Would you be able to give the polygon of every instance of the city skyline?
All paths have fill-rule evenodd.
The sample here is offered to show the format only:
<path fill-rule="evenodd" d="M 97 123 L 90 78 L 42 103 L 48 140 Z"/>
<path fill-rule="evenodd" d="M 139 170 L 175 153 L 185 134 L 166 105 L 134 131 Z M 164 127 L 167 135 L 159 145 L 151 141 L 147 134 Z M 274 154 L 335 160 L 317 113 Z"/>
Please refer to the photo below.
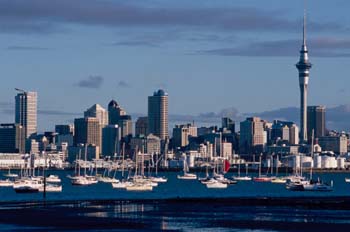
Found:
<path fill-rule="evenodd" d="M 10 3 L 22 1 L 10 1 L 3 5 L 7 12 L 4 16 L 9 26 L 0 30 L 3 35 L 1 39 L 7 57 L 0 57 L 6 82 L 1 88 L 0 116 L 3 122 L 13 122 L 13 88 L 18 87 L 39 92 L 39 131 L 52 129 L 55 124 L 67 123 L 91 105 L 98 103 L 105 107 L 110 100 L 114 99 L 125 107 L 128 112 L 147 114 L 147 95 L 157 88 L 164 88 L 169 94 L 169 114 L 185 114 L 196 115 L 208 112 L 218 112 L 222 109 L 233 107 L 243 114 L 266 111 L 298 105 L 297 73 L 294 67 L 301 41 L 300 36 L 304 1 L 282 4 L 272 0 L 266 3 L 239 1 L 219 1 L 215 4 L 205 1 L 199 6 L 181 1 L 177 3 L 153 1 L 137 1 L 133 4 L 121 5 L 119 1 L 98 1 L 88 1 L 85 6 L 88 9 L 98 6 L 100 10 L 105 10 L 110 5 L 112 13 L 124 9 L 126 13 L 136 12 L 135 18 L 116 18 L 118 23 L 109 23 L 113 18 L 103 17 L 93 9 L 90 22 L 84 19 L 84 15 L 79 15 L 74 18 L 69 18 L 77 9 L 78 3 L 73 4 L 69 12 L 63 14 L 64 6 L 60 4 L 49 6 L 43 1 L 37 1 L 31 5 Z M 345 24 L 347 17 L 344 10 L 349 3 L 345 1 L 337 1 L 337 4 L 308 1 L 308 45 L 313 62 L 312 79 L 309 91 L 309 105 L 324 105 L 328 108 L 348 103 L 346 99 L 350 94 L 343 86 L 347 85 L 346 73 L 347 51 L 349 43 L 345 32 L 349 30 Z M 160 9 L 168 10 L 173 19 L 160 23 Z M 244 12 L 253 17 L 254 24 L 236 12 Z M 218 12 L 225 13 L 228 19 L 209 17 Z M 41 11 L 57 9 L 57 18 Z M 198 17 L 202 14 L 207 14 L 208 18 L 202 26 Z M 23 27 L 15 27 L 15 22 L 29 20 Z M 186 9 L 182 21 L 178 18 L 180 11 L 175 9 Z M 124 25 L 134 26 L 135 32 L 131 33 Z M 173 33 L 169 33 L 167 25 L 176 28 Z M 141 15 L 147 19 L 143 24 L 137 16 Z M 257 87 L 267 85 L 270 90 L 262 90 Z M 35 16 L 25 13 L 30 10 L 36 12 Z M 338 71 L 337 79 L 334 78 L 334 68 Z M 25 10 L 20 15 L 17 10 L 21 7 Z M 258 39 L 251 39 L 259 31 Z M 43 19 L 55 26 L 44 24 Z M 149 15 L 150 11 L 155 14 L 154 19 Z M 100 35 L 86 36 L 96 32 Z M 21 69 L 16 69 L 14 65 L 20 65 Z M 257 23 L 264 18 L 264 23 Z M 263 101 L 256 102 L 257 97 Z M 247 95 L 247 89 L 251 90 Z"/>

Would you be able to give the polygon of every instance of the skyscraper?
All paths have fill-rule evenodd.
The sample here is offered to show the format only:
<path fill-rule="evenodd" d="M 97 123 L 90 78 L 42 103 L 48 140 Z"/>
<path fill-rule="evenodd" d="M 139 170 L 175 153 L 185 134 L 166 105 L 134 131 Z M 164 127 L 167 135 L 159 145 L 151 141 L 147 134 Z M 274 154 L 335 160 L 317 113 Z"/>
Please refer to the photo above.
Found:
<path fill-rule="evenodd" d="M 135 136 L 139 136 L 142 135 L 146 136 L 147 134 L 148 128 L 147 130 L 148 126 L 148 117 L 139 117 L 136 122 L 135 125 Z"/>
<path fill-rule="evenodd" d="M 303 33 L 303 42 L 302 47 L 300 51 L 300 57 L 299 61 L 296 65 L 297 68 L 299 73 L 300 98 L 300 142 L 304 142 L 307 141 L 307 100 L 309 76 L 309 70 L 311 69 L 312 65 L 309 61 L 308 56 L 308 52 L 306 44 L 306 14 L 304 14 Z"/>
<path fill-rule="evenodd" d="M 314 138 L 318 138 L 324 136 L 325 136 L 325 112 L 326 110 L 324 106 L 308 106 L 307 109 L 307 125 L 308 137 L 311 143 L 312 130 L 314 130 Z"/>
<path fill-rule="evenodd" d="M 256 117 L 251 117 L 240 123 L 240 142 L 239 140 L 240 148 L 240 152 L 243 153 L 250 153 L 248 154 L 254 153 L 258 153 L 262 152 L 265 141 L 264 140 L 264 123 L 260 118 Z"/>
<path fill-rule="evenodd" d="M 0 124 L 0 152 L 3 153 L 24 153 L 25 151 L 25 132 L 24 127 L 18 124 Z"/>
<path fill-rule="evenodd" d="M 152 133 L 153 134 L 159 137 L 162 141 L 169 137 L 168 136 L 168 95 L 165 91 L 161 89 L 155 92 L 154 92 L 153 96 L 149 96 L 148 99 L 148 134 Z"/>
<path fill-rule="evenodd" d="M 108 113 L 102 106 L 98 104 L 94 104 L 93 106 L 88 109 L 84 112 L 84 117 L 94 117 L 98 119 L 101 126 L 101 128 L 102 128 L 108 124 Z"/>
<path fill-rule="evenodd" d="M 120 127 L 119 129 L 118 125 L 109 125 L 102 129 L 102 154 L 105 156 L 114 156 L 119 153 L 120 131 Z"/>
<path fill-rule="evenodd" d="M 115 100 L 111 100 L 108 106 L 108 111 L 109 125 L 114 125 L 118 124 L 119 118 L 124 115 L 126 115 L 126 113 L 124 109 L 120 107 L 116 101 Z"/>
<path fill-rule="evenodd" d="M 20 125 L 24 127 L 25 133 L 25 137 L 28 138 L 33 135 L 37 133 L 37 93 L 35 92 L 27 92 L 22 90 L 16 89 L 17 90 L 21 92 L 17 94 L 15 98 L 15 122 Z"/>
<path fill-rule="evenodd" d="M 100 124 L 98 119 L 94 117 L 88 117 L 84 118 L 79 118 L 74 120 L 74 131 L 75 129 L 74 138 L 74 145 L 76 146 L 80 144 L 91 145 L 95 145 L 101 148 L 101 129 Z"/>

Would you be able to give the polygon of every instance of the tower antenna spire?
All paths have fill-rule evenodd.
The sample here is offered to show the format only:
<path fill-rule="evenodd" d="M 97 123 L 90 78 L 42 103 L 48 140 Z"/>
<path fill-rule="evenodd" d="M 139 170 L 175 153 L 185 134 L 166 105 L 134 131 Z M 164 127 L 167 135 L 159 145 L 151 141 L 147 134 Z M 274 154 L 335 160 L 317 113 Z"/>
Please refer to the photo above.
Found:
<path fill-rule="evenodd" d="M 306 49 L 306 24 L 307 12 L 306 8 L 307 10 L 307 0 L 305 0 L 304 3 L 304 10 L 303 25 L 303 45 Z"/>

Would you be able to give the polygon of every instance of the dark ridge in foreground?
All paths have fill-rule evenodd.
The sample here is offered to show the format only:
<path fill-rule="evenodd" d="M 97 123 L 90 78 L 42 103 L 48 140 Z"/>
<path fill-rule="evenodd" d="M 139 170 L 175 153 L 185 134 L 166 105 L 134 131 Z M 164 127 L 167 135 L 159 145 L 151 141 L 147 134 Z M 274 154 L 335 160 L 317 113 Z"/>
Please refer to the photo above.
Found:
<path fill-rule="evenodd" d="M 9 207 L 33 207 L 68 205 L 67 204 L 76 206 L 81 205 L 113 205 L 125 203 L 146 204 L 174 204 L 179 203 L 196 204 L 194 203 L 226 204 L 234 206 L 283 206 L 306 207 L 321 209 L 350 209 L 350 196 L 330 196 L 328 197 L 240 197 L 218 198 L 180 198 L 158 199 L 125 199 L 121 200 L 111 199 L 87 200 L 69 200 L 47 201 L 14 201 L 0 202 L 0 210 Z"/>
<path fill-rule="evenodd" d="M 309 198 L 304 197 L 290 198 L 280 197 L 282 198 L 215 198 L 183 199 L 179 198 L 163 200 L 104 200 L 72 201 L 28 202 L 0 202 L 0 230 L 8 226 L 17 231 L 78 230 L 86 230 L 98 231 L 102 230 L 135 231 L 190 231 L 194 229 L 206 229 L 210 231 L 214 231 L 219 228 L 229 231 L 233 229 L 288 231 L 342 231 L 350 226 L 350 197 L 315 197 Z"/>

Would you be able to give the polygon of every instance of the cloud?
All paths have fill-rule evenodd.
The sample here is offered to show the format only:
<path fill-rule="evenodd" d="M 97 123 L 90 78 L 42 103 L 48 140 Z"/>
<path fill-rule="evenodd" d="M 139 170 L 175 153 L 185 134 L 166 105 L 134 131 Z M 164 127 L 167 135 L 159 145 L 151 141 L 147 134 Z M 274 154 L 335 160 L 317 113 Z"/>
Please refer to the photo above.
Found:
<path fill-rule="evenodd" d="M 130 84 L 125 81 L 122 80 L 118 82 L 118 87 L 125 88 L 129 88 L 132 86 Z"/>
<path fill-rule="evenodd" d="M 102 85 L 104 81 L 104 78 L 102 76 L 98 76 L 99 75 L 95 76 L 90 76 L 86 79 L 80 81 L 76 84 L 74 85 L 76 86 L 84 88 L 99 89 Z"/>
<path fill-rule="evenodd" d="M 301 46 L 301 40 L 278 40 L 274 41 L 269 41 L 253 42 L 246 44 L 234 47 L 228 48 L 223 48 L 207 50 L 197 51 L 197 54 L 215 55 L 226 56 L 253 56 L 257 57 L 270 56 L 276 56 L 280 57 L 287 56 L 297 56 L 297 52 Z M 350 57 L 350 38 L 345 39 L 327 38 L 321 38 L 317 39 L 312 39 L 308 41 L 308 47 L 310 55 L 317 57 Z"/>
<path fill-rule="evenodd" d="M 27 46 L 9 46 L 8 45 L 7 50 L 20 51 L 42 51 L 49 50 L 49 48 L 43 47 Z"/>
<path fill-rule="evenodd" d="M 179 7 L 173 7 L 166 4 L 151 7 L 135 2 L 118 1 L 78 0 L 73 1 L 69 0 L 52 1 L 42 0 L 4 0 L 1 2 L 0 13 L 1 31 L 8 33 L 51 33 L 57 31 L 64 25 L 71 24 L 78 24 L 88 26 L 121 27 L 125 28 L 132 26 L 153 28 L 158 27 L 168 28 L 171 27 L 181 27 L 207 29 L 217 29 L 229 31 L 238 30 L 281 31 L 293 31 L 300 27 L 300 20 L 295 21 L 287 19 L 281 12 L 269 10 L 269 11 L 262 10 L 252 7 L 202 7 L 204 6 L 192 7 L 187 6 Z M 313 22 L 309 22 L 310 28 L 320 31 L 323 30 L 345 30 L 344 27 L 336 23 L 328 22 L 323 23 Z"/>
<path fill-rule="evenodd" d="M 67 112 L 58 110 L 38 110 L 38 114 L 42 115 L 53 116 L 76 116 L 81 114 L 79 113 Z"/>
<path fill-rule="evenodd" d="M 124 41 L 118 42 L 111 44 L 114 46 L 138 46 L 153 47 L 157 47 L 158 45 L 154 44 L 156 43 L 145 41 L 141 41 L 141 40 L 139 41 Z"/>

